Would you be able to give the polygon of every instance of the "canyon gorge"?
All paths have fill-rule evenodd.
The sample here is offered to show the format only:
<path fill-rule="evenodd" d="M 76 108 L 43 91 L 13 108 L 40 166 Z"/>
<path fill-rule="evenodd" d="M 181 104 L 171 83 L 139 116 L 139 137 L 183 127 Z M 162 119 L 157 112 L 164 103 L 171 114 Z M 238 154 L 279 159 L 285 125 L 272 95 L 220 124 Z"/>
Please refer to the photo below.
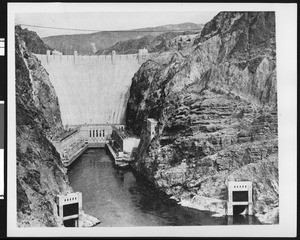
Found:
<path fill-rule="evenodd" d="M 55 195 L 73 192 L 67 174 L 67 168 L 62 164 L 61 155 L 52 143 L 55 136 L 67 134 L 70 126 L 89 124 L 124 124 L 129 132 L 141 138 L 130 167 L 159 190 L 183 206 L 204 211 L 212 212 L 216 216 L 225 216 L 227 211 L 228 191 L 228 181 L 251 181 L 253 185 L 253 208 L 255 217 L 263 224 L 278 224 L 279 220 L 278 130 L 277 115 L 276 41 L 274 12 L 220 12 L 197 33 L 167 34 L 157 40 L 157 36 L 140 36 L 130 40 L 126 34 L 119 42 L 114 40 L 99 52 L 104 55 L 71 55 L 75 49 L 67 50 L 68 55 L 45 55 L 47 51 L 55 49 L 48 37 L 47 45 L 38 37 L 17 26 L 15 32 L 17 147 L 17 210 L 19 226 L 41 226 L 54 227 L 63 225 L 58 216 L 55 200 Z M 136 52 L 143 42 L 142 38 L 153 44 L 146 58 L 140 61 Z M 157 120 L 154 137 L 150 139 L 146 123 L 148 118 Z M 102 220 L 84 213 L 84 226 L 94 226 Z M 122 54 L 110 54 L 116 46 Z"/>

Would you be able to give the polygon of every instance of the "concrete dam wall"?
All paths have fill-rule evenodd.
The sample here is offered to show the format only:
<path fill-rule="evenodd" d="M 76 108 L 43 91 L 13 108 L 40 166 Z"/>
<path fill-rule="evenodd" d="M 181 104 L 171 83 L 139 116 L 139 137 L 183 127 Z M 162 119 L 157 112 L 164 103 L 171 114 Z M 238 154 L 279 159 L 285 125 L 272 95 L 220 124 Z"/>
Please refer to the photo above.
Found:
<path fill-rule="evenodd" d="M 79 56 L 75 53 L 74 55 L 36 55 L 49 74 L 50 79 L 56 91 L 59 101 L 61 112 L 62 121 L 64 125 L 95 124 L 124 124 L 127 101 L 129 97 L 129 90 L 131 85 L 131 81 L 134 74 L 138 69 L 141 64 L 137 54 L 127 55 L 117 55 Z"/>

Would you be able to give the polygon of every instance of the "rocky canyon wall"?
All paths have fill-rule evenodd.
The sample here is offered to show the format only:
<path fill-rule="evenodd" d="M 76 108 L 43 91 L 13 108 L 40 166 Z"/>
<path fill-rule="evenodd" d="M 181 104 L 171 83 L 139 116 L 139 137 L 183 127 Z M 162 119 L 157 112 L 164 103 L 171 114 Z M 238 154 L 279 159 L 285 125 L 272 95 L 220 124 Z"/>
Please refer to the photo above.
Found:
<path fill-rule="evenodd" d="M 158 187 L 175 198 L 184 205 L 204 210 L 212 211 L 222 215 L 226 213 L 228 181 L 253 181 L 253 198 L 255 215 L 264 223 L 278 223 L 279 209 L 278 181 L 277 104 L 275 24 L 275 12 L 221 12 L 211 21 L 206 24 L 199 38 L 195 39 L 193 48 L 179 52 L 166 52 L 154 59 L 145 62 L 134 76 L 127 107 L 126 124 L 133 132 L 141 137 L 141 141 L 136 159 L 135 168 L 142 173 Z M 150 142 L 146 127 L 146 118 L 154 118 L 158 120 L 156 135 Z"/>
<path fill-rule="evenodd" d="M 134 74 L 138 69 L 140 65 L 136 55 L 116 55 L 113 63 L 110 55 L 90 56 L 78 56 L 75 58 L 71 55 L 66 55 L 60 56 L 51 54 L 47 61 L 46 55 L 36 55 L 49 74 L 49 77 L 57 93 L 61 111 L 62 121 L 64 125 L 90 124 L 94 123 L 99 124 L 111 123 L 112 124 L 124 124 L 125 120 L 125 114 L 127 101 L 129 97 L 129 89 L 131 84 L 131 80 Z"/>
<path fill-rule="evenodd" d="M 55 201 L 55 197 L 59 194 L 65 194 L 73 191 L 69 184 L 65 169 L 62 164 L 59 155 L 50 140 L 57 132 L 62 131 L 62 123 L 58 100 L 54 89 L 49 79 L 48 74 L 38 60 L 35 55 L 28 51 L 22 37 L 22 32 L 16 30 L 15 44 L 16 82 L 16 140 L 17 144 L 16 148 L 17 154 L 16 166 L 17 178 L 17 219 L 19 227 L 49 227 L 62 226 L 62 223 L 57 214 L 57 207 Z M 94 218 L 84 215 L 84 226 L 90 226 L 97 221 Z"/>

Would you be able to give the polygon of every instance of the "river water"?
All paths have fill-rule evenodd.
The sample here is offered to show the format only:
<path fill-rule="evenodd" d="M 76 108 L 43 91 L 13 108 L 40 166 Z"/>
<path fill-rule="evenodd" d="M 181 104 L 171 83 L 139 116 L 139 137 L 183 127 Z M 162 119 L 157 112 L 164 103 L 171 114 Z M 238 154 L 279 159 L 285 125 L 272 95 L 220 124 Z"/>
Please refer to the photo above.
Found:
<path fill-rule="evenodd" d="M 242 215 L 238 215 L 233 217 L 213 217 L 212 213 L 185 207 L 179 205 L 173 200 L 169 199 L 167 195 L 153 187 L 151 184 L 132 170 L 126 170 L 114 168 L 111 157 L 105 149 L 88 149 L 71 165 L 68 171 L 69 181 L 75 192 L 76 191 L 82 192 L 84 212 L 98 218 L 102 223 L 96 226 L 119 226 L 178 226 L 213 225 L 244 224 L 259 224 L 255 217 L 250 217 Z"/>

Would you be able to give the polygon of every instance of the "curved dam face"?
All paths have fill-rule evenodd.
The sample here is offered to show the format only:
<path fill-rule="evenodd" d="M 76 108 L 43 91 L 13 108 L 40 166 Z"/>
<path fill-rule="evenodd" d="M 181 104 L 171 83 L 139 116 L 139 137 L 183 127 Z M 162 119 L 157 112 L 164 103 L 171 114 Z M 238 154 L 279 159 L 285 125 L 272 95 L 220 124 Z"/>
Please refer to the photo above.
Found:
<path fill-rule="evenodd" d="M 129 96 L 129 90 L 131 85 L 131 81 L 134 74 L 138 69 L 141 64 L 138 60 L 137 54 L 127 55 L 100 55 L 91 56 L 65 55 L 43 55 L 35 54 L 49 74 L 50 79 L 56 91 L 60 106 L 62 120 L 63 124 L 73 125 L 101 123 L 106 124 L 125 124 L 125 117 L 126 107 Z"/>

